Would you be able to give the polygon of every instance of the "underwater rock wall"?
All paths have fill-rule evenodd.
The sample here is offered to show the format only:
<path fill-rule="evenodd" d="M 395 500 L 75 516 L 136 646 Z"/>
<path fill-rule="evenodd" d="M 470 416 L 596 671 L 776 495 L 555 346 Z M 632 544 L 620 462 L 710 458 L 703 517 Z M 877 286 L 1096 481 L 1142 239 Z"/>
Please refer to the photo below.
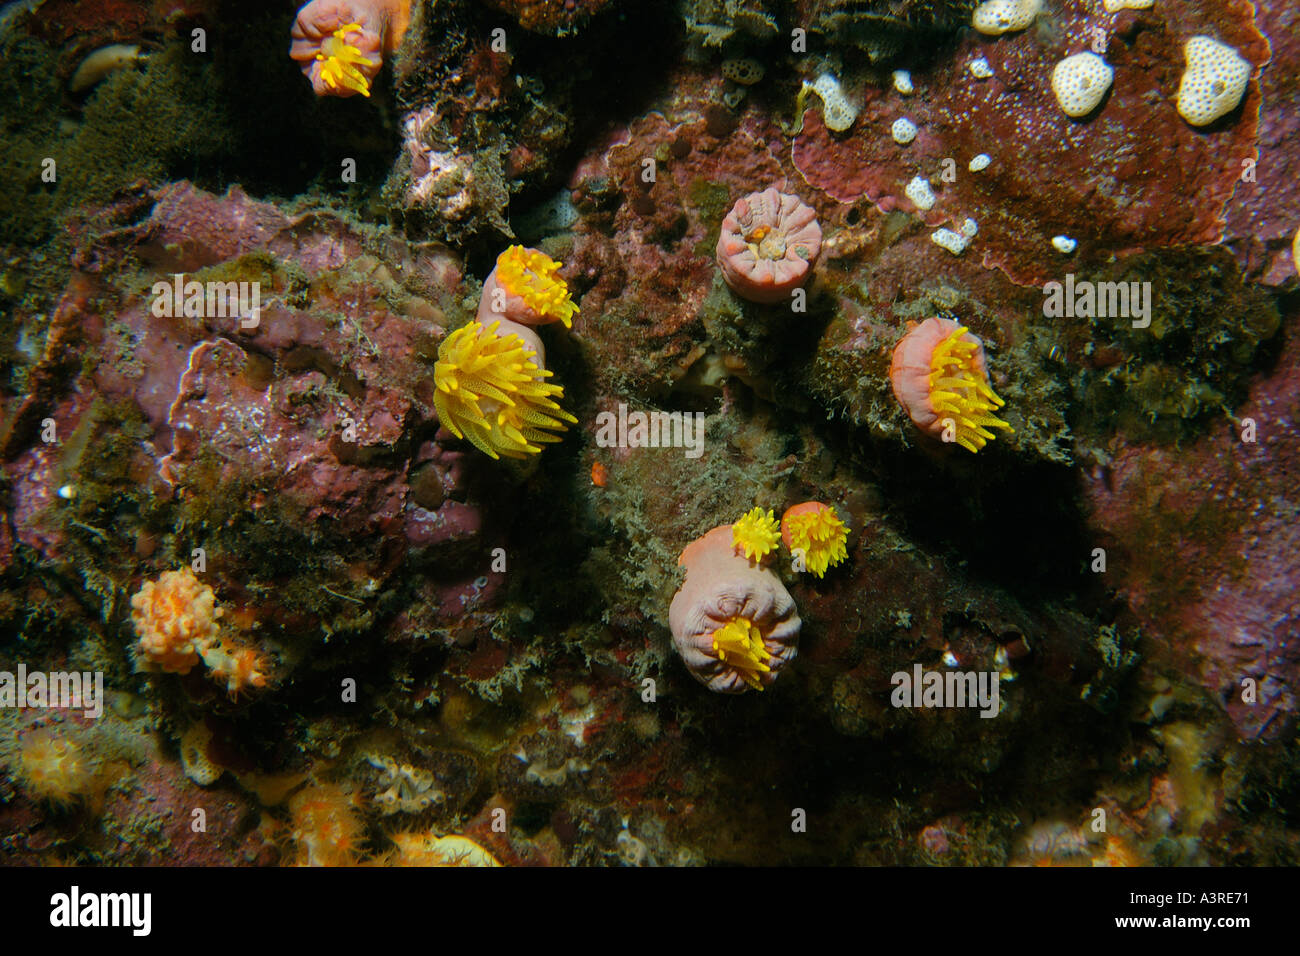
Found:
<path fill-rule="evenodd" d="M 297 4 L 95 2 L 22 4 L 0 26 L 7 156 L 0 337 L 0 671 L 102 673 L 105 712 L 90 720 L 78 708 L 0 707 L 0 835 L 16 863 L 697 865 L 702 864 L 1294 864 L 1296 676 L 1297 265 L 1295 22 L 1285 5 L 1198 1 L 1108 12 L 1098 3 L 1064 0 L 997 37 L 971 28 L 975 2 L 358 2 L 355 22 L 320 26 L 320 59 L 287 56 Z M 694 636 L 711 664 L 749 677 L 702 686 L 674 648 L 668 611 L 684 580 L 678 555 L 712 529 L 726 527 L 799 621 L 778 640 L 739 610 L 763 588 L 716 573 L 730 629 Z M 1249 70 L 1240 102 L 1209 126 L 1192 126 L 1177 111 L 1186 39 L 1197 33 L 1233 46 Z M 1087 113 L 1068 116 L 1052 86 L 1055 64 L 1085 50 L 1106 58 L 1111 84 Z M 980 674 L 999 691 L 961 708 L 930 705 L 923 674 Z M 770 187 L 778 208 L 815 216 L 821 240 L 739 207 Z M 727 256 L 759 276 L 802 264 L 780 295 L 754 294 Z M 899 351 L 908 332 L 938 317 L 938 340 Z M 183 825 L 195 804 L 210 808 L 208 840 Z"/>

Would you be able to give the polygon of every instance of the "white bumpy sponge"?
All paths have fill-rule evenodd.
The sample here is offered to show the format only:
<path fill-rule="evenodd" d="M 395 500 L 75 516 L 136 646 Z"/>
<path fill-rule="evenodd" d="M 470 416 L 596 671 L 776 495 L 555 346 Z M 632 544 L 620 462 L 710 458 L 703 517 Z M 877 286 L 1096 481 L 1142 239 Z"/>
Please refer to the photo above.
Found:
<path fill-rule="evenodd" d="M 1241 101 L 1252 71 L 1251 64 L 1240 56 L 1235 49 L 1206 36 L 1193 36 L 1184 46 L 1187 66 L 1182 78 L 1177 98 L 1177 111 L 1187 122 L 1195 126 L 1206 126 L 1232 111 Z"/>
<path fill-rule="evenodd" d="M 1090 52 L 1083 52 L 1068 57 L 1057 64 L 1053 71 L 1051 85 L 1059 105 L 1068 116 L 1081 117 L 1093 112 L 1113 82 L 1113 69 L 1099 56 Z"/>

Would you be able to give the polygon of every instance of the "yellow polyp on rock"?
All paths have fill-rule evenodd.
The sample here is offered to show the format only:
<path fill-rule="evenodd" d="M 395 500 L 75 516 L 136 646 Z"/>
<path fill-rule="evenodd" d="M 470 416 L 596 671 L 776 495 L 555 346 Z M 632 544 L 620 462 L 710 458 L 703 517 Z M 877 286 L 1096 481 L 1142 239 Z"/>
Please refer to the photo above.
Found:
<path fill-rule="evenodd" d="M 766 513 L 759 507 L 755 507 L 732 525 L 734 547 L 743 551 L 746 558 L 752 561 L 761 561 L 769 554 L 775 551 L 780 538 L 780 525 L 770 508 Z"/>
<path fill-rule="evenodd" d="M 439 358 L 435 366 L 435 404 L 441 423 L 458 437 L 467 439 L 495 460 L 501 457 L 522 458 L 542 451 L 538 443 L 558 442 L 560 438 L 546 430 L 565 430 L 564 422 L 578 421 L 553 400 L 564 396 L 562 387 L 544 382 L 553 373 L 538 367 L 533 360 L 534 354 L 516 334 L 498 335 L 499 321 L 488 328 L 475 321 L 451 334 L 439 347 Z"/>
<path fill-rule="evenodd" d="M 564 280 L 556 275 L 561 264 L 539 251 L 526 249 L 518 244 L 508 247 L 497 259 L 497 279 L 507 292 L 522 298 L 529 308 L 545 319 L 562 321 L 566 328 L 572 328 L 572 318 L 580 310 L 571 300 L 569 290 Z"/>
<path fill-rule="evenodd" d="M 997 436 L 987 429 L 996 428 L 1012 432 L 1011 425 L 992 414 L 1006 403 L 995 394 L 975 358 L 981 346 L 967 337 L 968 330 L 960 325 L 932 351 L 929 381 L 931 405 L 941 420 L 950 418 L 955 426 L 955 441 L 972 452 L 977 452 Z"/>
<path fill-rule="evenodd" d="M 712 634 L 712 647 L 719 660 L 734 670 L 751 687 L 760 691 L 764 690 L 759 674 L 771 672 L 770 662 L 773 656 L 767 651 L 759 628 L 746 618 L 737 617 L 731 619 Z"/>
<path fill-rule="evenodd" d="M 788 546 L 794 551 L 803 551 L 806 569 L 821 579 L 827 570 L 847 559 L 847 548 L 848 526 L 829 508 L 820 508 L 816 510 L 786 516 L 783 523 L 789 532 Z"/>
<path fill-rule="evenodd" d="M 359 32 L 363 29 L 360 24 L 352 23 L 339 28 L 321 44 L 321 52 L 316 54 L 316 60 L 321 63 L 321 76 L 325 83 L 333 89 L 349 89 L 370 97 L 370 81 L 358 68 L 357 64 L 372 66 L 378 65 L 363 55 L 358 47 L 347 43 L 348 33 Z"/>

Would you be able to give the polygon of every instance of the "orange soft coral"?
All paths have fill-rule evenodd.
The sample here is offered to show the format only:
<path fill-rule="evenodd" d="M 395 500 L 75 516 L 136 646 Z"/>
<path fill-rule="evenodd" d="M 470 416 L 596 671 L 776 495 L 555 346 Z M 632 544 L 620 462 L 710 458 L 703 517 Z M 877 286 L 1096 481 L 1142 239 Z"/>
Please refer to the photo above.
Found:
<path fill-rule="evenodd" d="M 267 657 L 256 649 L 229 641 L 224 641 L 204 655 L 204 660 L 210 669 L 212 678 L 225 686 L 232 699 L 249 688 L 263 688 L 267 685 L 270 666 Z"/>
<path fill-rule="evenodd" d="M 139 638 L 138 661 L 140 669 L 187 674 L 201 661 L 210 669 L 212 678 L 225 685 L 232 698 L 250 688 L 266 687 L 270 670 L 269 658 L 256 649 L 223 636 L 218 622 L 224 611 L 216 605 L 213 589 L 200 582 L 189 568 L 164 573 L 158 579 L 146 582 L 132 598 L 132 619 Z"/>
<path fill-rule="evenodd" d="M 208 649 L 218 641 L 220 609 L 215 606 L 215 595 L 211 588 L 200 582 L 187 567 L 177 571 L 164 572 L 156 581 L 147 581 L 132 598 L 132 620 L 139 638 L 138 650 L 142 669 L 182 674 L 189 673 Z"/>
<path fill-rule="evenodd" d="M 290 799 L 289 807 L 292 821 L 290 835 L 299 850 L 295 862 L 303 866 L 342 866 L 355 864 L 361 857 L 364 838 L 364 827 L 358 812 L 358 798 L 339 784 L 316 784 L 299 792 Z"/>

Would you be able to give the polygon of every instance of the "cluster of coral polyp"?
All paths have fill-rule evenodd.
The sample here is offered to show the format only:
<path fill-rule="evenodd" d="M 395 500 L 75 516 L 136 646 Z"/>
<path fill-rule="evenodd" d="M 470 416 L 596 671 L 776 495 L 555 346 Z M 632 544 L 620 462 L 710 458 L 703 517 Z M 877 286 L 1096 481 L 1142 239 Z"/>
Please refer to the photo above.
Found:
<path fill-rule="evenodd" d="M 561 265 L 537 250 L 512 245 L 498 257 L 496 266 L 485 280 L 476 321 L 450 334 L 441 344 L 435 370 L 435 405 L 442 425 L 495 459 L 502 457 L 521 458 L 541 452 L 541 444 L 560 441 L 555 433 L 578 421 L 556 403 L 564 389 L 545 380 L 554 373 L 545 368 L 545 348 L 532 327 L 560 321 L 569 328 L 578 309 L 571 299 L 566 283 L 556 275 Z"/>
<path fill-rule="evenodd" d="M 140 666 L 145 670 L 156 669 L 170 673 L 187 674 L 201 661 L 209 670 L 212 678 L 234 696 L 251 688 L 262 688 L 267 685 L 270 666 L 264 655 L 256 648 L 222 635 L 219 620 L 223 610 L 215 606 L 215 593 L 187 568 L 163 573 L 157 580 L 147 581 L 131 599 L 133 624 L 139 637 Z"/>
<path fill-rule="evenodd" d="M 718 526 L 686 547 L 677 561 L 686 571 L 686 580 L 674 596 L 669 609 L 669 622 L 674 644 L 693 676 L 716 693 L 741 693 L 748 689 L 763 691 L 796 656 L 801 625 L 795 602 L 771 564 L 779 542 L 783 541 L 792 554 L 794 570 L 823 577 L 828 569 L 846 560 L 848 528 L 831 507 L 819 502 L 806 502 L 788 508 L 778 524 L 771 510 L 752 509 L 731 525 Z"/>
<path fill-rule="evenodd" d="M 792 597 L 773 571 L 737 553 L 730 524 L 716 528 L 684 549 L 678 562 L 686 569 L 686 580 L 673 599 L 668 616 L 675 646 L 694 677 L 713 691 L 738 694 L 749 688 L 763 690 L 797 655 L 801 623 Z"/>
<path fill-rule="evenodd" d="M 605 111 L 578 41 L 520 36 L 570 32 L 607 1 L 424 3 L 421 27 L 449 25 L 397 78 L 404 155 L 389 208 L 408 232 L 377 224 L 366 190 L 292 206 L 177 183 L 129 190 L 69 230 L 76 272 L 57 302 L 20 298 L 6 262 L 0 296 L 17 310 L 0 424 L 7 507 L 0 516 L 0 625 L 51 658 L 73 651 L 107 662 L 116 704 L 95 729 L 0 708 L 1 831 L 20 860 L 345 864 L 1072 863 L 1294 861 L 1294 847 L 1248 815 L 1295 799 L 1284 741 L 1296 722 L 1295 492 L 1300 350 L 1258 353 L 1278 327 L 1276 306 L 1243 289 L 1232 258 L 1276 287 L 1282 244 L 1294 233 L 1297 32 L 1277 4 L 995 1 L 993 30 L 959 35 L 892 85 L 861 55 L 868 26 L 976 5 L 687 0 L 680 10 L 695 46 L 681 61 L 665 46 L 639 116 Z M 318 94 L 377 98 L 395 59 L 401 4 L 315 2 L 300 10 L 294 56 Z M 1119 316 L 1044 320 L 1036 281 L 1075 272 L 1162 282 L 1150 332 Z M 1233 48 L 1250 68 L 1242 104 L 1202 127 L 1178 114 L 1189 38 L 1205 34 Z M 984 709 L 895 706 L 890 683 L 916 671 L 997 677 L 1001 695 Z M 593 418 L 625 406 L 700 418 L 692 448 L 603 442 Z M 792 9 L 846 65 L 776 55 L 742 63 Z M 219 313 L 182 306 L 187 283 L 259 286 L 260 309 Z M 563 191 L 528 211 L 543 171 L 557 172 L 572 130 L 592 134 Z M 1173 415 L 1191 422 L 1176 446 L 1134 438 L 1118 423 Z M 838 840 L 813 843 L 784 824 L 796 790 Z M 216 790 L 210 836 L 185 833 L 197 786 Z M 809 770 L 847 745 L 898 759 L 841 761 L 834 776 Z M 315 116 L 376 116 L 379 103 L 323 101 Z M 1265 17 L 1281 64 L 1256 79 Z M 1055 817 L 1030 825 L 1044 794 L 1073 794 Z M 1118 824 L 1102 839 L 1078 823 L 1099 806 Z M 455 20 L 508 31 L 504 54 Z M 1219 238 L 1226 217 L 1231 251 L 1178 248 Z M 365 705 L 338 708 L 337 689 L 355 684 Z M 303 99 L 306 85 L 290 68 L 281 95 Z M 1260 186 L 1239 177 L 1258 147 Z M 619 41 L 620 16 L 591 24 Z M 660 5 L 622 5 L 629 23 Z M 104 835 L 89 833 L 106 799 Z M 776 785 L 753 790 L 755 766 Z"/>

